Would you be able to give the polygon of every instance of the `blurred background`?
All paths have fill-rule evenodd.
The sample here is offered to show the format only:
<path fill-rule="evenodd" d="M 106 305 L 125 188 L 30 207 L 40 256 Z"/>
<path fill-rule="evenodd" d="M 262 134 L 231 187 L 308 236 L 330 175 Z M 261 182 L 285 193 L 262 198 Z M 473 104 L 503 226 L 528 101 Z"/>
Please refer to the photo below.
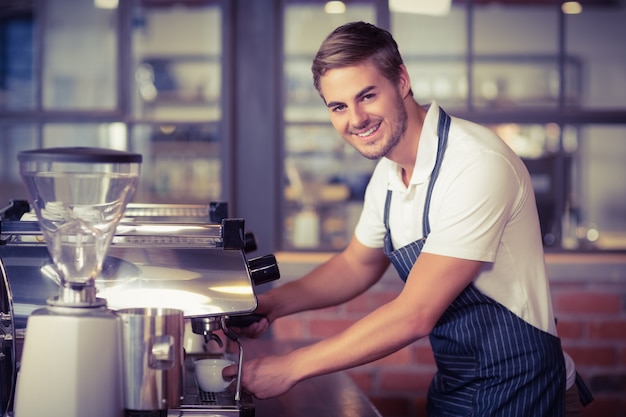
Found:
<path fill-rule="evenodd" d="M 620 251 L 626 248 L 626 49 L 621 44 L 626 37 L 626 8 L 623 0 L 584 0 L 576 3 L 551 0 L 437 0 L 352 0 L 343 2 L 306 0 L 1 0 L 0 5 L 0 208 L 27 196 L 19 178 L 16 154 L 23 149 L 60 146 L 95 146 L 130 150 L 144 154 L 140 189 L 134 201 L 148 203 L 202 204 L 227 200 L 232 216 L 246 218 L 246 228 L 255 231 L 261 251 L 336 251 L 346 246 L 360 212 L 361 198 L 374 165 L 347 146 L 330 125 L 326 109 L 312 85 L 310 63 L 320 43 L 336 26 L 358 19 L 388 28 L 397 40 L 411 76 L 416 99 L 423 105 L 435 99 L 451 114 L 489 125 L 524 159 L 533 176 L 545 246 L 548 251 Z"/>

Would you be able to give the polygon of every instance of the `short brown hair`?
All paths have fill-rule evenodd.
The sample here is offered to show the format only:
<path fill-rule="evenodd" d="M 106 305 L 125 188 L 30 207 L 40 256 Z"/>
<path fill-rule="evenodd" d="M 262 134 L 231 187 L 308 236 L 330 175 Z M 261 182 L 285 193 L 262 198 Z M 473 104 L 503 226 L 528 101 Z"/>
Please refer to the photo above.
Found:
<path fill-rule="evenodd" d="M 334 30 L 322 43 L 313 61 L 312 68 L 314 86 L 320 94 L 320 78 L 329 70 L 359 64 L 370 59 L 386 78 L 395 83 L 399 80 L 400 67 L 403 63 L 397 44 L 389 32 L 368 23 L 360 21 L 343 25 Z"/>

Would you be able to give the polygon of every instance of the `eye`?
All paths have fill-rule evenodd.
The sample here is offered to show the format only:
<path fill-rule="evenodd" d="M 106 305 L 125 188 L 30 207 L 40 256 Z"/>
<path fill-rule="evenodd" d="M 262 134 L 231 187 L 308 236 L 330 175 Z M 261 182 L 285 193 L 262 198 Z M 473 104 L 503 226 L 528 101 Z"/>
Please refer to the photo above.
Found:
<path fill-rule="evenodd" d="M 338 112 L 343 111 L 346 107 L 346 106 L 342 104 L 331 107 L 330 110 L 332 112 Z"/>
<path fill-rule="evenodd" d="M 371 93 L 370 93 L 363 95 L 362 100 L 363 101 L 370 101 L 374 99 L 376 95 L 377 94 Z"/>

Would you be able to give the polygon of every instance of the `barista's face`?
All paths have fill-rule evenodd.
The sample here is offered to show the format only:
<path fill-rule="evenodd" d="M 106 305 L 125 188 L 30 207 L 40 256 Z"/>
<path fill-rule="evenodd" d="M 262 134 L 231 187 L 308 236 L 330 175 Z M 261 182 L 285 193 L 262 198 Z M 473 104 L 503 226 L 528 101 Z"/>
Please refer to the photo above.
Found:
<path fill-rule="evenodd" d="M 367 62 L 358 65 L 328 70 L 320 79 L 320 89 L 329 110 L 331 122 L 342 137 L 365 157 L 371 159 L 377 159 L 384 156 L 390 157 L 395 147 L 399 143 L 407 129 L 407 113 L 403 103 L 401 87 L 393 83 L 382 75 L 373 64 Z"/>

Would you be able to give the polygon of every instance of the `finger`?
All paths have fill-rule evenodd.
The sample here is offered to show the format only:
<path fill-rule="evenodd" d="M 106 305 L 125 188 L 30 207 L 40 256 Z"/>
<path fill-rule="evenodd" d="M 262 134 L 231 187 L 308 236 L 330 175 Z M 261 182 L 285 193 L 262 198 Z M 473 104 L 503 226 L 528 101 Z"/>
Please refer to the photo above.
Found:
<path fill-rule="evenodd" d="M 238 372 L 238 366 L 239 365 L 235 364 L 224 368 L 222 371 L 222 376 L 226 379 L 236 377 Z"/>

